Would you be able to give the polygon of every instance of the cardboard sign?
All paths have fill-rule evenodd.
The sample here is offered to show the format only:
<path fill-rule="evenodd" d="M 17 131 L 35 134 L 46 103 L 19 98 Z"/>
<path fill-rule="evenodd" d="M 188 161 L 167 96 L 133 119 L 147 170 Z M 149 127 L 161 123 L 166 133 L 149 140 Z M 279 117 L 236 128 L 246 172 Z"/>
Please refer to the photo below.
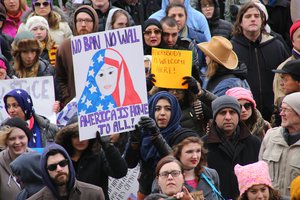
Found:
<path fill-rule="evenodd" d="M 155 81 L 155 86 L 163 88 L 183 89 L 187 89 L 187 84 L 182 85 L 183 80 L 182 77 L 187 76 L 191 76 L 192 62 L 192 51 L 186 50 L 176 50 L 162 49 L 152 48 L 152 62 L 151 73 L 155 75 L 156 83 Z"/>

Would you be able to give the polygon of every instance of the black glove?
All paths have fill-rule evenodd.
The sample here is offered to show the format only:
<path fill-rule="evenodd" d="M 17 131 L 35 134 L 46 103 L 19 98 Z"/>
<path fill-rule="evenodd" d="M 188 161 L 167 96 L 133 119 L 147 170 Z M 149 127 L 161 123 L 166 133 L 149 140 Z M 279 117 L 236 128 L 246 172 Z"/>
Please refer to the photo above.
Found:
<path fill-rule="evenodd" d="M 156 136 L 159 135 L 160 131 L 156 124 L 155 120 L 149 117 L 143 116 L 140 119 L 139 124 L 144 130 L 149 131 L 152 136 Z"/>
<path fill-rule="evenodd" d="M 138 125 L 135 125 L 135 130 L 129 131 L 129 139 L 130 143 L 134 144 L 138 144 L 140 143 L 141 133 L 139 128 Z"/>
<path fill-rule="evenodd" d="M 109 136 L 104 136 L 100 137 L 100 139 L 99 140 L 101 145 L 103 149 L 107 149 L 109 147 L 113 145 L 110 140 L 110 136 L 108 135 Z M 96 134 L 100 135 L 100 132 L 99 134 L 98 130 Z"/>
<path fill-rule="evenodd" d="M 149 75 L 146 79 L 147 87 L 147 91 L 150 91 L 154 85 L 154 82 L 156 82 L 155 78 L 154 80 L 155 75 L 153 74 L 149 74 Z"/>
<path fill-rule="evenodd" d="M 198 94 L 200 90 L 199 89 L 198 84 L 196 80 L 196 79 L 191 76 L 186 76 L 182 78 L 185 80 L 182 84 L 183 85 L 188 84 L 188 90 L 189 90 L 195 94 Z"/>

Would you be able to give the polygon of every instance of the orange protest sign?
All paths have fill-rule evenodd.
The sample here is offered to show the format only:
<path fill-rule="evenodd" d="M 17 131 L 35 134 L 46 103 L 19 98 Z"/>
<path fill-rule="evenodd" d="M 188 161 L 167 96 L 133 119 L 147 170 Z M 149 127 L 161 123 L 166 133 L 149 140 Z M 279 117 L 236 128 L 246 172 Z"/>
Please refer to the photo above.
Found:
<path fill-rule="evenodd" d="M 151 73 L 156 75 L 155 76 L 156 81 L 154 86 L 165 88 L 182 89 L 186 89 L 187 85 L 182 86 L 183 81 L 182 77 L 187 76 L 191 76 L 192 60 L 192 51 L 188 50 L 176 50 L 164 49 L 152 48 L 152 60 Z"/>

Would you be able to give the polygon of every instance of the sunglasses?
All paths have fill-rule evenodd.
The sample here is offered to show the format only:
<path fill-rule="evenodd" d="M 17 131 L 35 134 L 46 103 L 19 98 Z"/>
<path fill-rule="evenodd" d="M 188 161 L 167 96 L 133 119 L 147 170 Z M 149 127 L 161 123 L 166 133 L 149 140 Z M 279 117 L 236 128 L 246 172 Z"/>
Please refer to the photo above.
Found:
<path fill-rule="evenodd" d="M 43 5 L 43 7 L 47 7 L 50 3 L 46 1 L 45 1 L 41 3 L 39 2 L 35 2 L 34 5 L 36 7 L 41 7 L 39 6 Z"/>
<path fill-rule="evenodd" d="M 49 171 L 53 171 L 57 169 L 57 165 L 59 165 L 61 167 L 66 167 L 64 166 L 68 165 L 68 159 L 67 159 L 60 161 L 60 162 L 48 165 L 47 168 Z"/>
<path fill-rule="evenodd" d="M 241 110 L 243 106 L 246 110 L 250 110 L 251 109 L 251 105 L 253 104 L 250 103 L 246 103 L 243 105 L 240 104 Z"/>
<path fill-rule="evenodd" d="M 144 34 L 148 36 L 149 36 L 153 33 L 156 35 L 161 34 L 162 31 L 160 29 L 156 29 L 154 30 L 148 30 L 144 31 Z"/>

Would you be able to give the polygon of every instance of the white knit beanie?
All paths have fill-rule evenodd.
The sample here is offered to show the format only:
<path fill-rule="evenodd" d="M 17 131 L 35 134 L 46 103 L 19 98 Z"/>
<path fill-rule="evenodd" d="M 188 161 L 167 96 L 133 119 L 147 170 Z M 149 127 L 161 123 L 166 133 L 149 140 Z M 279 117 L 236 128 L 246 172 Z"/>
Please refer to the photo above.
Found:
<path fill-rule="evenodd" d="M 300 115 L 300 92 L 295 92 L 293 93 L 292 93 L 288 95 L 287 94 L 285 98 L 284 98 L 282 102 L 286 103 L 287 104 L 299 115 Z"/>
<path fill-rule="evenodd" d="M 26 23 L 26 29 L 30 31 L 36 27 L 42 26 L 43 27 L 49 31 L 49 27 L 48 23 L 44 17 L 38 16 L 31 16 L 33 17 L 29 17 Z"/>

